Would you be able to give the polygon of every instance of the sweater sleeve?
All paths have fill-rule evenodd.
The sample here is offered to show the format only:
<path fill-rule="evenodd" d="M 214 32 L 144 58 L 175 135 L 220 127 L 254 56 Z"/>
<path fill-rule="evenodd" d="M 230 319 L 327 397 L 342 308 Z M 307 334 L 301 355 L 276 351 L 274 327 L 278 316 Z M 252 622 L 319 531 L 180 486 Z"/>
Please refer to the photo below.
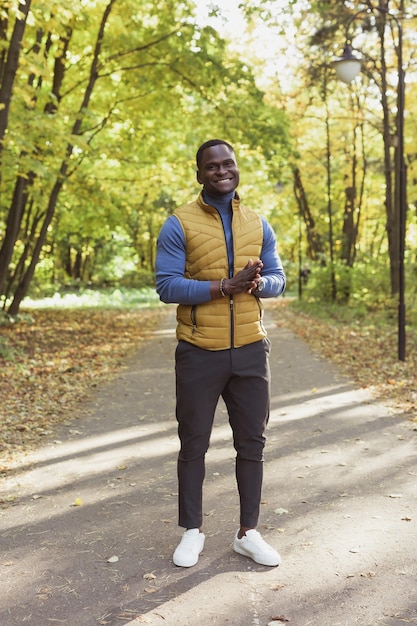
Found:
<path fill-rule="evenodd" d="M 256 294 L 258 297 L 267 298 L 278 296 L 284 292 L 286 284 L 286 277 L 283 268 L 282 263 L 277 250 L 277 244 L 275 234 L 272 228 L 265 218 L 262 216 L 263 230 L 263 242 L 261 254 L 261 258 L 263 265 L 261 275 L 264 280 L 264 287 L 262 291 Z"/>
<path fill-rule="evenodd" d="M 161 301 L 165 303 L 174 303 L 188 305 L 204 303 L 210 301 L 210 282 L 188 279 L 184 277 L 186 261 L 186 255 L 184 234 L 178 219 L 174 216 L 170 216 L 166 221 L 160 232 L 157 242 L 156 269 L 156 289 Z"/>

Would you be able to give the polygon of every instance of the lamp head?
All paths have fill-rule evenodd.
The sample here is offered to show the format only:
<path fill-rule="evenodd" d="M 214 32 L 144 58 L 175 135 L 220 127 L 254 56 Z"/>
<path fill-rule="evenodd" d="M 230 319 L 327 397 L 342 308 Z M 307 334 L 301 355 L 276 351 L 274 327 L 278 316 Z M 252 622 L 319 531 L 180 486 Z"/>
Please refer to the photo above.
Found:
<path fill-rule="evenodd" d="M 349 43 L 346 43 L 342 56 L 334 60 L 332 64 L 335 69 L 338 78 L 348 84 L 359 74 L 361 67 L 361 60 L 353 54 L 352 49 Z"/>

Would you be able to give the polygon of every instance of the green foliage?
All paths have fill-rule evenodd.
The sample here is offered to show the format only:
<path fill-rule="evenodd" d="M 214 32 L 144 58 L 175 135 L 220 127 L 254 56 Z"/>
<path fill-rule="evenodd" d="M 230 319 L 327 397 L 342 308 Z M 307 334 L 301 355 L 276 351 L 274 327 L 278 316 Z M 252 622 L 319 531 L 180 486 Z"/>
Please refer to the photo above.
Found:
<path fill-rule="evenodd" d="M 371 260 L 357 262 L 352 269 L 337 262 L 334 267 L 337 297 L 335 302 L 332 301 L 331 280 L 331 267 L 317 264 L 308 264 L 311 272 L 306 283 L 302 287 L 302 296 L 299 306 L 322 308 L 326 311 L 334 310 L 339 311 L 345 310 L 347 317 L 352 315 L 359 319 L 371 315 L 381 315 L 381 319 L 391 320 L 396 318 L 398 303 L 397 298 L 391 298 L 388 259 L 383 263 L 377 263 Z M 415 283 L 413 279 L 413 270 L 410 266 L 406 274 L 406 282 L 407 324 L 412 325 L 417 324 L 417 312 Z M 293 266 L 293 279 L 291 295 L 295 295 L 296 290 L 295 286 L 296 274 Z"/>
<path fill-rule="evenodd" d="M 366 3 L 338 2 L 251 0 L 240 7 L 256 40 L 256 25 L 261 19 L 275 35 L 288 40 L 287 69 L 261 82 L 265 67 L 247 45 L 248 33 L 239 33 L 239 46 L 230 46 L 210 24 L 196 24 L 193 2 L 123 0 L 86 3 L 33 0 L 21 45 L 13 50 L 20 62 L 10 94 L 10 112 L 0 152 L 0 298 L 6 308 L 28 276 L 24 289 L 33 297 L 53 293 L 62 286 L 152 286 L 156 240 L 160 227 L 173 208 L 196 194 L 194 154 L 199 144 L 212 136 L 222 136 L 235 146 L 241 172 L 240 193 L 245 202 L 270 219 L 278 238 L 278 247 L 288 275 L 288 294 L 298 291 L 299 252 L 312 271 L 302 293 L 306 299 L 332 299 L 331 251 L 338 302 L 359 302 L 366 307 L 385 301 L 389 292 L 388 243 L 380 91 L 377 79 L 381 69 L 375 50 L 378 43 L 372 18 L 353 24 L 358 43 L 369 51 L 366 78 L 351 89 L 336 82 L 329 62 L 342 49 L 347 21 Z M 293 191 L 293 168 L 298 167 L 315 230 L 322 243 L 321 264 L 313 264 L 303 221 L 300 241 L 300 211 Z M 415 307 L 417 214 L 409 210 L 406 248 L 407 298 Z M 413 32 L 416 17 L 404 20 L 404 50 L 408 72 L 407 101 L 410 111 L 416 96 L 414 81 Z M 406 115 L 409 197 L 413 203 L 415 182 L 415 119 Z M 347 191 L 355 188 L 351 234 L 354 244 L 353 269 L 345 264 Z M 391 112 L 395 109 L 395 52 L 387 32 L 388 96 Z M 1 49 L 6 56 L 12 43 L 14 12 L 3 12 L 5 35 Z M 19 217 L 16 237 L 10 236 L 9 220 Z M 31 279 L 28 265 L 34 259 L 37 274 Z M 7 258 L 6 242 L 12 242 L 12 256 Z M 1 87 L 7 84 L 0 65 Z M 221 15 L 221 5 L 211 11 Z M 289 63 L 295 51 L 297 62 Z"/>
<path fill-rule="evenodd" d="M 334 320 L 341 324 L 345 324 L 349 325 L 353 324 L 360 325 L 365 322 L 368 328 L 392 328 L 396 320 L 396 307 L 394 302 L 388 300 L 384 303 L 368 308 L 367 304 L 363 302 L 353 301 L 347 305 L 323 300 L 302 298 L 291 303 L 294 310 L 310 315 L 315 318 L 326 322 Z"/>
<path fill-rule="evenodd" d="M 194 3 L 165 0 L 161 3 L 121 0 L 107 3 L 49 2 L 33 0 L 21 47 L 19 68 L 13 85 L 11 105 L 1 167 L 3 201 L 0 210 L 0 236 L 4 238 L 0 258 L 8 272 L 0 277 L 0 296 L 9 298 L 26 282 L 25 291 L 32 280 L 30 262 L 37 266 L 37 283 L 63 283 L 76 280 L 100 282 L 119 280 L 134 268 L 148 273 L 153 271 L 156 238 L 163 221 L 177 205 L 195 193 L 194 156 L 198 144 L 212 136 L 225 136 L 245 153 L 256 152 L 259 163 L 285 156 L 290 136 L 285 115 L 275 107 L 267 105 L 249 67 L 229 51 L 225 41 L 210 26 L 198 27 L 193 16 Z M 19 229 L 14 233 L 6 225 L 12 215 L 17 216 Z M 12 13 L 4 23 L 9 35 L 14 27 Z"/>
<path fill-rule="evenodd" d="M 379 265 L 362 262 L 358 262 L 353 268 L 341 263 L 335 263 L 333 269 L 336 282 L 337 302 L 345 304 L 350 300 L 354 303 L 363 303 L 370 309 L 386 302 L 389 291 L 389 278 L 387 264 Z M 331 280 L 332 276 L 332 268 L 330 264 L 326 265 L 309 263 L 310 273 L 307 280 L 303 287 L 303 299 L 313 302 L 321 301 L 326 302 L 332 302 Z"/>

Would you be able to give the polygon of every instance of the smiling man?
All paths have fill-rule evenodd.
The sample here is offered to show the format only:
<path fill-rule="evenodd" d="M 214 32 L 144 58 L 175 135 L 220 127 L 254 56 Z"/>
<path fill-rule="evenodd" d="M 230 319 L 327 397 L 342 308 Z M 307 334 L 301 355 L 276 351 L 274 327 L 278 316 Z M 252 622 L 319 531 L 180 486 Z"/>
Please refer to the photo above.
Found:
<path fill-rule="evenodd" d="M 278 552 L 264 540 L 256 529 L 259 517 L 263 474 L 263 452 L 265 444 L 265 431 L 269 417 L 270 377 L 269 363 L 270 343 L 262 322 L 263 312 L 261 298 L 278 296 L 285 290 L 285 276 L 277 250 L 274 232 L 266 220 L 242 204 L 236 190 L 239 183 L 239 172 L 233 147 L 225 140 L 213 139 L 201 145 L 196 154 L 197 180 L 203 188 L 196 200 L 180 207 L 167 220 L 158 237 L 156 268 L 157 292 L 164 303 L 177 303 L 177 346 L 175 354 L 176 388 L 176 414 L 180 444 L 177 467 L 179 496 L 179 525 L 186 529 L 172 559 L 176 566 L 189 567 L 196 564 L 204 546 L 202 493 L 205 473 L 205 456 L 209 446 L 215 411 L 220 395 L 226 404 L 236 452 L 235 472 L 240 501 L 240 526 L 235 535 L 232 549 L 262 565 L 277 566 L 281 562 Z"/>

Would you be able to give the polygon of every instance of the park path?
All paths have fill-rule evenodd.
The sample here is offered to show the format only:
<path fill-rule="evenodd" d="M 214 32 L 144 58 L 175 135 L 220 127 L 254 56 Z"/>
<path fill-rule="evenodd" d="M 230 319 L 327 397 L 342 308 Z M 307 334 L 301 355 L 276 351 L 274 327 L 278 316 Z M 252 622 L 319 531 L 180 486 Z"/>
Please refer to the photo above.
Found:
<path fill-rule="evenodd" d="M 15 504 L 0 511 L 0 626 L 34 625 L 94 626 L 98 624 L 144 624 L 172 626 L 264 626 L 289 622 L 290 626 L 402 626 L 406 623 L 417 624 L 417 492 L 416 433 L 410 420 L 377 402 L 368 391 L 355 389 L 331 364 L 318 357 L 301 340 L 279 325 L 279 310 L 266 310 L 266 323 L 272 344 L 272 405 L 265 464 L 265 480 L 260 529 L 266 539 L 280 551 L 283 562 L 279 568 L 263 568 L 230 550 L 238 520 L 238 504 L 234 476 L 234 457 L 224 404 L 219 404 L 208 457 L 204 499 L 206 544 L 197 566 L 189 569 L 175 568 L 170 558 L 182 532 L 176 525 L 176 456 L 178 448 L 174 416 L 174 309 L 167 307 L 167 317 L 127 362 L 116 379 L 100 387 L 71 423 L 60 427 L 42 448 L 23 458 L 13 474 L 0 485 L 3 497 L 16 496 Z"/>

